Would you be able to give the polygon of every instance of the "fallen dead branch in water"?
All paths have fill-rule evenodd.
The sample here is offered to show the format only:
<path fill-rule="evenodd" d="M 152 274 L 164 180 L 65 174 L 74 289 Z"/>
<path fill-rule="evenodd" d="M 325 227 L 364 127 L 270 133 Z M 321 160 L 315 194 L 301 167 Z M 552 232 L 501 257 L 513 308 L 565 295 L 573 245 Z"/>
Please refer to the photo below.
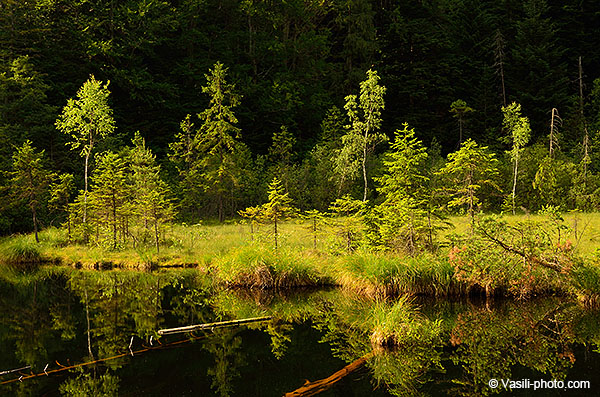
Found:
<path fill-rule="evenodd" d="M 338 382 L 346 376 L 363 366 L 367 360 L 373 356 L 374 352 L 371 352 L 363 356 L 326 378 L 312 382 L 306 381 L 303 386 L 291 392 L 285 394 L 285 397 L 306 397 L 315 395 L 323 392 L 331 388 L 334 384 Z"/>
<path fill-rule="evenodd" d="M 264 317 L 250 318 L 246 319 L 234 320 L 227 321 L 193 325 L 181 327 L 166 329 L 162 329 L 158 331 L 158 335 L 167 335 L 190 332 L 207 329 L 222 328 L 220 327 L 234 326 L 257 322 L 272 320 L 272 316 L 266 316 Z"/>

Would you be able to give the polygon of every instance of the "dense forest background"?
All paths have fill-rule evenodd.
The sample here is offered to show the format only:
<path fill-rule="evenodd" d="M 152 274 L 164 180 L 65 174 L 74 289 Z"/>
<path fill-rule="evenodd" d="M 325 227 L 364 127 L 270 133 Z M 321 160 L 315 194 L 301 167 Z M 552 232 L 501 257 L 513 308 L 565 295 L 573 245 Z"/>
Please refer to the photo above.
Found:
<path fill-rule="evenodd" d="M 326 210 L 330 202 L 345 192 L 361 198 L 363 182 L 358 177 L 343 185 L 332 180 L 330 159 L 335 155 L 348 122 L 344 108 L 346 95 L 357 93 L 368 69 L 376 70 L 386 90 L 381 129 L 393 142 L 394 131 L 407 122 L 430 151 L 430 159 L 442 158 L 460 148 L 460 141 L 470 138 L 494 151 L 501 160 L 499 182 L 505 195 L 511 190 L 512 172 L 501 107 L 517 101 L 531 123 L 531 136 L 520 163 L 518 206 L 532 211 L 549 202 L 569 208 L 596 209 L 594 176 L 600 165 L 600 79 L 600 3 L 589 0 L 491 0 L 442 0 L 399 2 L 384 0 L 295 0 L 283 1 L 223 0 L 3 0 L 0 5 L 0 185 L 5 199 L 0 205 L 0 234 L 32 230 L 31 215 L 23 197 L 11 196 L 10 175 L 15 150 L 27 140 L 44 153 L 47 168 L 57 173 L 73 173 L 77 189 L 83 189 L 83 159 L 66 145 L 70 138 L 54 126 L 62 108 L 91 75 L 109 84 L 109 103 L 114 112 L 116 131 L 98 144 L 95 153 L 130 146 L 138 130 L 161 165 L 161 176 L 168 184 L 181 221 L 216 217 L 220 210 L 209 190 L 199 191 L 187 202 L 179 169 L 170 152 L 187 114 L 199 126 L 196 116 L 208 107 L 211 97 L 202 92 L 210 69 L 219 61 L 227 68 L 227 79 L 240 99 L 234 110 L 244 151 L 238 152 L 236 164 L 241 168 L 228 191 L 224 214 L 234 217 L 240 209 L 265 201 L 267 184 L 276 174 L 299 208 Z M 556 169 L 553 181 L 535 189 L 535 177 L 547 156 L 552 109 L 561 117 L 555 119 Z M 65 218 L 61 211 L 43 205 L 39 217 L 42 225 L 56 224 Z M 369 169 L 369 179 L 377 176 L 388 144 L 377 145 Z M 504 198 L 492 192 L 485 208 L 501 210 Z M 579 170 L 584 161 L 586 192 L 572 192 L 582 179 Z M 371 188 L 369 198 L 377 201 L 378 192 Z"/>

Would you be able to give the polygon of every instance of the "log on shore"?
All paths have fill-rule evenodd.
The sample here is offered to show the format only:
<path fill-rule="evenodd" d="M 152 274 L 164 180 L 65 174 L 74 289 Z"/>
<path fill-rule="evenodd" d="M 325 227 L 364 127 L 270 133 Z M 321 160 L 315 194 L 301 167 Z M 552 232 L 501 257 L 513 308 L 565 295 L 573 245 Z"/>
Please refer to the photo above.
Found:
<path fill-rule="evenodd" d="M 164 329 L 159 330 L 158 333 L 160 335 L 166 335 L 191 332 L 201 330 L 218 328 L 222 327 L 242 325 L 244 324 L 258 322 L 271 320 L 273 316 L 266 316 L 262 317 L 243 319 L 226 321 L 210 323 L 194 325 L 187 326 L 174 328 Z"/>

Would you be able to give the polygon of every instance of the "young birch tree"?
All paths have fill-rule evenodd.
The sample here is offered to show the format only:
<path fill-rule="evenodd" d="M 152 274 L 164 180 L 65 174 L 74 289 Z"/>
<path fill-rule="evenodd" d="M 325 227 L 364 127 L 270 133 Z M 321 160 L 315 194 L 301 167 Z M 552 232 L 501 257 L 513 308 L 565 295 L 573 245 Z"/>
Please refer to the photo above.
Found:
<path fill-rule="evenodd" d="M 72 138 L 69 144 L 72 150 L 80 149 L 80 156 L 85 158 L 84 181 L 83 222 L 85 227 L 87 219 L 88 173 L 89 160 L 97 140 L 113 133 L 115 126 L 112 110 L 107 102 L 110 92 L 108 88 L 109 82 L 104 84 L 92 75 L 78 91 L 76 99 L 70 98 L 55 123 L 58 129 Z"/>
<path fill-rule="evenodd" d="M 503 126 L 508 130 L 511 135 L 512 141 L 512 148 L 510 152 L 510 155 L 513 162 L 513 172 L 512 201 L 512 213 L 515 214 L 515 201 L 517 180 L 519 159 L 524 147 L 529 141 L 531 134 L 531 130 L 528 118 L 521 116 L 521 105 L 514 102 L 502 109 L 504 116 Z"/>
<path fill-rule="evenodd" d="M 384 108 L 384 101 L 383 97 L 386 91 L 385 87 L 378 84 L 380 79 L 376 71 L 368 70 L 366 80 L 360 83 L 360 93 L 357 99 L 357 95 L 350 95 L 345 98 L 346 102 L 345 108 L 349 117 L 350 123 L 347 127 L 349 131 L 342 139 L 344 142 L 344 146 L 338 154 L 338 160 L 344 162 L 356 158 L 360 158 L 364 186 L 363 201 L 367 200 L 368 185 L 367 174 L 367 159 L 369 154 L 376 145 L 386 139 L 386 136 L 379 131 L 381 123 L 381 113 Z M 336 168 L 342 168 L 346 166 L 345 164 L 336 164 Z M 360 153 L 355 152 L 360 149 Z"/>

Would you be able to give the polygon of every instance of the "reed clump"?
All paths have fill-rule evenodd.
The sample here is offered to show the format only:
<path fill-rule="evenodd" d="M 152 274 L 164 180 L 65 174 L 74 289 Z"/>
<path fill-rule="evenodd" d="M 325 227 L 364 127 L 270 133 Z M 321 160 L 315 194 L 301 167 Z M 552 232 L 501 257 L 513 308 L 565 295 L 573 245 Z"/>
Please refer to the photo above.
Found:
<path fill-rule="evenodd" d="M 580 265 L 573 269 L 572 276 L 572 282 L 579 300 L 585 306 L 592 307 L 596 307 L 600 306 L 600 266 L 597 264 L 592 264 L 588 265 Z"/>
<path fill-rule="evenodd" d="M 439 338 L 441 331 L 441 325 L 440 321 L 431 321 L 421 314 L 417 305 L 414 304 L 410 297 L 405 295 L 393 302 L 389 302 L 385 300 L 378 301 L 374 304 L 371 312 L 372 324 L 372 332 L 370 336 L 370 341 L 374 348 L 393 349 L 418 345 L 423 343 L 429 344 Z"/>
<path fill-rule="evenodd" d="M 213 261 L 211 272 L 215 274 L 218 280 L 230 287 L 237 287 L 265 289 L 307 287 L 330 284 L 332 280 L 327 275 L 323 268 L 317 265 L 318 257 L 314 257 L 287 250 L 276 250 L 256 245 L 250 245 L 234 249 Z"/>
<path fill-rule="evenodd" d="M 370 296 L 391 296 L 405 294 L 440 296 L 458 295 L 464 290 L 463 285 L 454 279 L 454 270 L 445 258 L 426 253 L 413 257 L 403 257 L 363 251 L 341 257 L 337 261 L 334 272 L 337 283 L 346 288 Z"/>
<path fill-rule="evenodd" d="M 0 245 L 0 262 L 15 270 L 31 270 L 46 260 L 42 254 L 38 243 L 36 243 L 32 236 L 14 236 L 4 240 Z"/>

